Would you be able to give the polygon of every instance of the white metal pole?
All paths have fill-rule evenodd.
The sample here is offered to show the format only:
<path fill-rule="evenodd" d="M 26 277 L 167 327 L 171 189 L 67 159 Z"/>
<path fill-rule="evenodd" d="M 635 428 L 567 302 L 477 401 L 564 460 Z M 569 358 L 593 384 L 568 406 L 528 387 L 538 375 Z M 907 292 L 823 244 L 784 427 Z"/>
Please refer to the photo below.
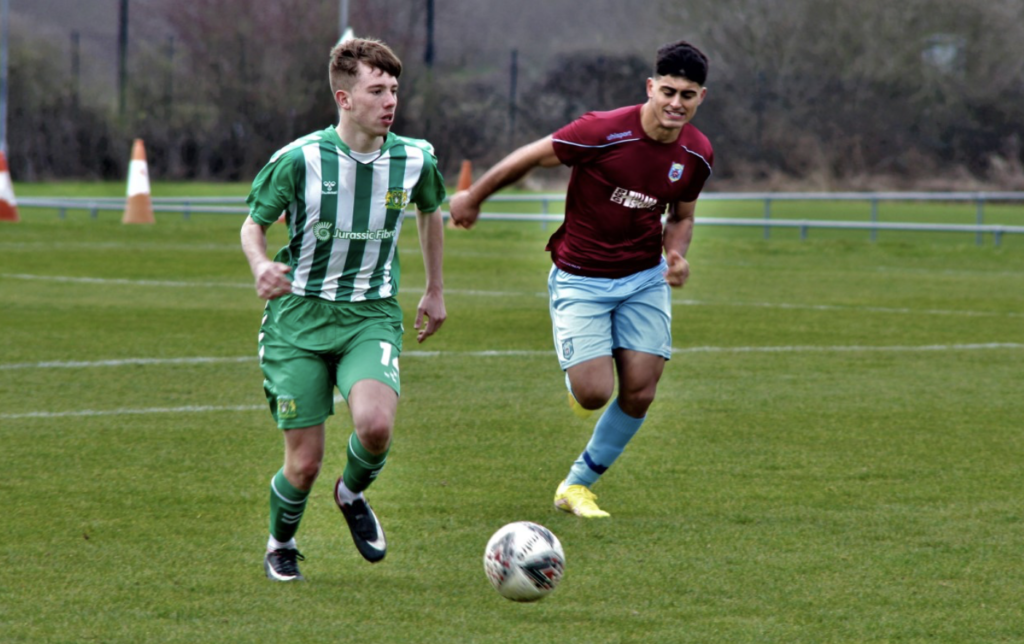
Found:
<path fill-rule="evenodd" d="M 0 48 L 0 151 L 6 155 L 7 149 L 7 110 L 8 88 L 8 44 L 9 0 L 0 0 Z"/>
<path fill-rule="evenodd" d="M 339 32 L 339 37 L 344 37 L 347 27 L 348 29 L 349 7 L 349 0 L 339 0 L 340 27 Z"/>

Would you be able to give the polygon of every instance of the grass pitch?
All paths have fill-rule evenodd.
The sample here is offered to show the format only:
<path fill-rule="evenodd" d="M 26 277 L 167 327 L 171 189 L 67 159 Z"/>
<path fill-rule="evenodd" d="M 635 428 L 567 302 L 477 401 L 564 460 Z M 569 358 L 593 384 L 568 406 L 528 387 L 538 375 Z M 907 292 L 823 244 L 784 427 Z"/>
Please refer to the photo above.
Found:
<path fill-rule="evenodd" d="M 416 346 L 411 321 L 424 279 L 414 228 L 400 241 L 407 334 L 402 364 L 403 394 L 390 463 L 368 494 L 389 535 L 389 558 L 372 567 L 360 558 L 330 497 L 330 484 L 341 471 L 350 423 L 343 403 L 328 424 L 328 457 L 299 534 L 306 584 L 280 585 L 262 577 L 269 479 L 281 464 L 281 438 L 265 407 L 254 347 L 262 309 L 238 245 L 239 216 L 158 217 L 156 226 L 122 226 L 114 213 L 96 219 L 22 210 L 22 223 L 0 226 L 0 334 L 0 454 L 3 539 L 0 543 L 0 642 L 593 642 L 1011 642 L 1024 640 L 1022 465 L 1024 461 L 1024 254 L 1020 243 L 975 247 L 973 236 L 889 234 L 873 245 L 864 233 L 760 240 L 761 231 L 698 227 L 691 254 L 692 282 L 674 294 L 674 355 L 643 430 L 595 489 L 611 520 L 587 523 L 552 509 L 554 488 L 585 443 L 593 424 L 571 415 L 551 343 L 545 295 L 547 231 L 540 224 L 482 222 L 474 231 L 447 231 L 445 270 L 449 319 L 438 335 Z M 550 598 L 531 606 L 507 602 L 491 590 L 482 570 L 483 547 L 495 529 L 512 520 L 532 520 L 552 528 L 565 546 L 568 564 L 564 582 Z M 274 227 L 270 245 L 283 244 L 282 227 Z"/>

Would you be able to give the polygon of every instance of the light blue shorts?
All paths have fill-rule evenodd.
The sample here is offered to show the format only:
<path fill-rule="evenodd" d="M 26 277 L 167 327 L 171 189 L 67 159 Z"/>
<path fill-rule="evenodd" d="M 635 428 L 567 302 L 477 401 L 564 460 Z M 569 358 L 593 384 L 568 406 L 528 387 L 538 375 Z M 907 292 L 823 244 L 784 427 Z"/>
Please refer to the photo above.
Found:
<path fill-rule="evenodd" d="M 671 358 L 671 300 L 670 287 L 663 276 L 667 267 L 663 259 L 659 266 L 619 279 L 584 277 L 571 274 L 553 266 L 549 275 L 549 303 L 556 352 L 563 370 L 591 359 L 611 355 L 614 349 L 622 348 L 661 356 L 667 360 Z"/>

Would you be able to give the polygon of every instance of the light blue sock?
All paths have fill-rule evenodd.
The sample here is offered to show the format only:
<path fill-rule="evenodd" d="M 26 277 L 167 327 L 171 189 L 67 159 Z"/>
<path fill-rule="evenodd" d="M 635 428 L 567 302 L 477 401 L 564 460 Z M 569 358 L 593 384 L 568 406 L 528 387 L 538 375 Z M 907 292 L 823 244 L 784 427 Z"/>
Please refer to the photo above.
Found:
<path fill-rule="evenodd" d="M 592 486 L 598 479 L 614 462 L 643 423 L 645 418 L 634 418 L 623 412 L 616 399 L 611 403 L 598 420 L 591 438 L 585 450 L 573 464 L 566 481 L 568 485 L 577 485 Z"/>

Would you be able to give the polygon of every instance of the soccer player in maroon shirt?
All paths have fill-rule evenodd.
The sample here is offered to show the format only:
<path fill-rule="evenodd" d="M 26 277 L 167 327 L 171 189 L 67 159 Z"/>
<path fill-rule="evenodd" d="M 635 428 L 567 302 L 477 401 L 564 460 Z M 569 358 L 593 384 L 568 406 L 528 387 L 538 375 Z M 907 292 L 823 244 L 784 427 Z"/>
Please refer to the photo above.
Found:
<path fill-rule="evenodd" d="M 591 439 L 556 490 L 555 506 L 585 518 L 607 517 L 590 488 L 613 463 L 642 424 L 672 349 L 670 287 L 683 287 L 691 270 L 685 257 L 692 238 L 696 200 L 712 170 L 713 152 L 708 139 L 690 123 L 706 95 L 707 57 L 694 46 L 681 40 L 658 49 L 654 73 L 646 82 L 648 102 L 605 112 L 590 112 L 552 134 L 512 152 L 450 201 L 450 215 L 457 226 L 468 228 L 479 218 L 481 203 L 498 190 L 518 180 L 535 167 L 571 166 L 572 170 L 567 192 L 564 223 L 552 236 L 547 247 L 554 263 L 549 277 L 550 306 L 556 351 L 567 381 L 570 403 L 581 416 L 604 406 L 614 394 L 618 374 L 618 395 L 598 419 Z"/>

